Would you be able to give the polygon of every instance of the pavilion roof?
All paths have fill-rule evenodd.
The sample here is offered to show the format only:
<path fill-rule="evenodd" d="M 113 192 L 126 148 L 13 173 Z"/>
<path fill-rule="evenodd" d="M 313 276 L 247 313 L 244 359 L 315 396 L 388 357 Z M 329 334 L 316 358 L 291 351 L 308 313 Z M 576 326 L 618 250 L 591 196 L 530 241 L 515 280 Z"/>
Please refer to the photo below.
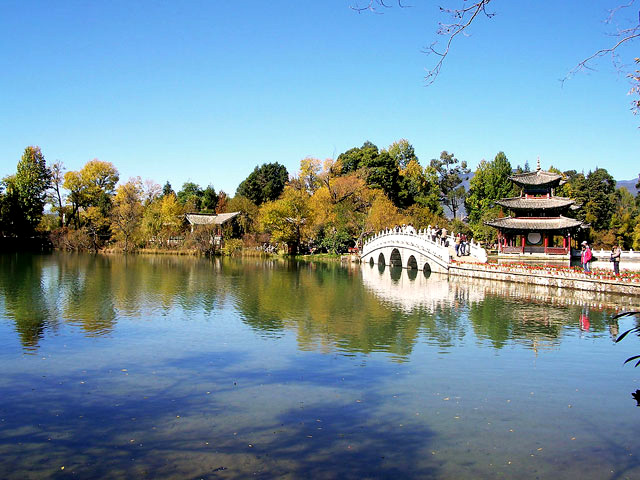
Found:
<path fill-rule="evenodd" d="M 522 197 L 504 198 L 495 202 L 497 204 L 513 210 L 538 210 L 561 209 L 569 207 L 575 203 L 574 200 L 564 197 L 556 197 L 554 196 L 550 198 L 526 198 Z"/>
<path fill-rule="evenodd" d="M 240 212 L 231 212 L 229 213 L 213 214 L 191 213 L 186 214 L 185 216 L 188 222 L 193 225 L 222 225 L 233 218 L 240 214 Z"/>
<path fill-rule="evenodd" d="M 509 217 L 499 218 L 486 222 L 486 225 L 494 227 L 500 230 L 540 231 L 547 231 L 568 229 L 585 228 L 589 226 L 578 220 L 561 216 L 558 217 Z"/>
<path fill-rule="evenodd" d="M 535 186 L 556 184 L 560 184 L 563 179 L 562 175 L 544 170 L 537 170 L 533 172 L 527 172 L 510 176 L 509 179 L 515 183 L 522 186 Z"/>

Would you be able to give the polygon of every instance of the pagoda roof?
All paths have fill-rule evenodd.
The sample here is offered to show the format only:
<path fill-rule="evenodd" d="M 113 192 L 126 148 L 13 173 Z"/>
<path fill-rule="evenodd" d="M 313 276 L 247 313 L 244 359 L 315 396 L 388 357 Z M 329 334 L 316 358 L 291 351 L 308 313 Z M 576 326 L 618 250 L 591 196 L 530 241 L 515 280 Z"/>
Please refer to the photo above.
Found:
<path fill-rule="evenodd" d="M 575 203 L 574 200 L 564 197 L 556 197 L 555 196 L 548 198 L 530 198 L 520 197 L 504 198 L 495 202 L 497 204 L 513 210 L 539 210 L 560 209 L 569 207 Z"/>
<path fill-rule="evenodd" d="M 509 177 L 510 180 L 517 184 L 524 186 L 536 186 L 552 184 L 559 184 L 563 179 L 562 175 L 555 173 L 539 169 L 533 172 L 527 172 L 513 175 Z"/>
<path fill-rule="evenodd" d="M 588 226 L 579 220 L 561 216 L 557 217 L 510 217 L 498 218 L 484 223 L 500 230 L 542 231 L 547 231 L 580 228 L 584 228 Z"/>

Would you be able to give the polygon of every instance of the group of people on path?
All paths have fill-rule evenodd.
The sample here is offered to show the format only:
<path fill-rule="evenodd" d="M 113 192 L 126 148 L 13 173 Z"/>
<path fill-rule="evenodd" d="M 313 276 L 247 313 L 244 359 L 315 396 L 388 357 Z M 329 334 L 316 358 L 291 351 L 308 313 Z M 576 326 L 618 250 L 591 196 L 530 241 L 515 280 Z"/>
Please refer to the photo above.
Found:
<path fill-rule="evenodd" d="M 592 261 L 593 257 L 592 251 L 587 241 L 583 241 L 581 245 L 581 263 L 582 267 L 585 272 L 590 272 L 590 262 Z M 612 246 L 610 260 L 613 264 L 614 273 L 617 277 L 620 273 L 619 268 L 621 255 L 622 251 L 619 245 Z"/>
<path fill-rule="evenodd" d="M 397 225 L 390 229 L 385 229 L 384 232 L 387 233 L 392 232 L 410 234 L 423 233 L 434 243 L 448 247 L 449 245 L 449 233 L 445 226 L 441 228 L 436 224 L 434 228 L 430 225 L 423 231 L 417 232 L 414 226 L 410 222 L 409 224 Z M 457 256 L 470 255 L 470 242 L 466 234 L 459 233 L 454 236 L 454 246 Z"/>

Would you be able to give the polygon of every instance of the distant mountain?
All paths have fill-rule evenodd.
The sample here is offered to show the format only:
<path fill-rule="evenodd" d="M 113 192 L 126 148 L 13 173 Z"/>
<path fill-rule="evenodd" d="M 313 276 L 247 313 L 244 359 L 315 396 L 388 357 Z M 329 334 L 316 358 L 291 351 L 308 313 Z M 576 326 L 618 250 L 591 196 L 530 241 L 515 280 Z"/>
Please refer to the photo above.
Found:
<path fill-rule="evenodd" d="M 616 180 L 616 188 L 618 188 L 625 187 L 632 195 L 636 196 L 638 192 L 638 188 L 637 190 L 636 185 L 638 183 L 638 179 L 633 179 L 631 180 Z"/>

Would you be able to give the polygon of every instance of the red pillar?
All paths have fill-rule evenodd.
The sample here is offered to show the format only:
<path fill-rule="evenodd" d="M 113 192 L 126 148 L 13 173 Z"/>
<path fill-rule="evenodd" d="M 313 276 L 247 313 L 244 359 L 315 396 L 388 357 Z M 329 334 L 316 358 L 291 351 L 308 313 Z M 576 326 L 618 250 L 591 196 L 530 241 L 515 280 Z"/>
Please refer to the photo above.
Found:
<path fill-rule="evenodd" d="M 525 237 L 523 234 L 521 237 L 521 249 L 522 253 L 524 253 L 525 247 Z"/>
<path fill-rule="evenodd" d="M 547 253 L 548 241 L 548 236 L 547 234 L 543 234 L 544 242 L 544 251 L 545 255 Z"/>

